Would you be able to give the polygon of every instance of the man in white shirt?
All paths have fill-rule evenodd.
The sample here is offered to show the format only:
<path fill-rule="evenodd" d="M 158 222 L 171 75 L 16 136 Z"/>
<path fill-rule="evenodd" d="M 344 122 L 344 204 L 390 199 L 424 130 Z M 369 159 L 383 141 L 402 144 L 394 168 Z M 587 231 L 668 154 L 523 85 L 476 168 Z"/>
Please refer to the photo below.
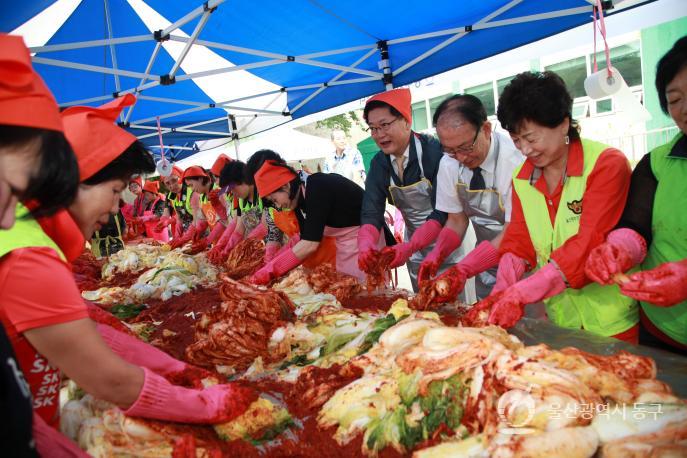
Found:
<path fill-rule="evenodd" d="M 361 153 L 356 148 L 348 147 L 346 139 L 346 135 L 344 131 L 338 129 L 331 132 L 331 139 L 335 149 L 334 153 L 325 160 L 323 171 L 325 173 L 335 173 L 343 176 L 361 185 L 365 182 L 365 169 Z"/>
<path fill-rule="evenodd" d="M 498 249 L 505 227 L 510 219 L 512 174 L 515 168 L 524 161 L 524 157 L 516 148 L 508 135 L 493 131 L 482 104 L 476 97 L 469 95 L 457 95 L 444 100 L 435 112 L 434 123 L 445 154 L 440 163 L 437 177 L 436 210 L 447 213 L 448 218 L 443 230 L 451 229 L 456 237 L 437 241 L 437 246 L 447 245 L 439 252 L 434 251 L 426 256 L 420 271 L 420 278 L 429 278 L 436 274 L 436 266 L 441 264 L 443 257 L 458 248 L 466 233 L 468 221 L 474 226 L 478 246 L 446 274 L 453 277 L 451 296 L 455 297 L 463 289 L 466 279 L 475 276 L 475 286 L 478 300 L 488 296 L 495 282 L 495 275 L 499 257 Z M 398 257 L 405 255 L 406 247 L 395 248 Z"/>

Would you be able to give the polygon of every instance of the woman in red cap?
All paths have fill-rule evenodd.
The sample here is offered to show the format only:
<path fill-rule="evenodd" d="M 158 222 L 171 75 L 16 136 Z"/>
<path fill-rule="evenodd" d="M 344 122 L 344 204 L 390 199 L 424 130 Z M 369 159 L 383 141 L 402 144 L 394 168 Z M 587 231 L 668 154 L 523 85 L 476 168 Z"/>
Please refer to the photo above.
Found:
<path fill-rule="evenodd" d="M 65 374 L 86 391 L 123 409 L 127 415 L 183 422 L 213 423 L 227 421 L 242 413 L 255 398 L 254 392 L 232 385 L 219 385 L 203 390 L 186 389 L 171 384 L 162 376 L 185 370 L 187 366 L 153 347 L 104 325 L 96 325 L 90 320 L 88 310 L 73 279 L 69 263 L 83 251 L 85 240 L 118 209 L 119 198 L 132 173 L 145 173 L 154 171 L 152 157 L 135 137 L 114 124 L 121 110 L 135 102 L 135 97 L 128 95 L 98 108 L 72 107 L 62 113 L 65 133 L 78 158 L 81 182 L 76 200 L 67 209 L 46 220 L 25 219 L 10 232 L 8 239 L 14 243 L 0 260 L 0 316 L 8 330 L 33 394 L 34 409 L 51 423 L 57 424 L 61 373 Z"/>
<path fill-rule="evenodd" d="M 260 197 L 268 198 L 279 208 L 292 210 L 298 223 L 299 235 L 292 239 L 298 242 L 285 249 L 272 260 L 254 274 L 252 280 L 258 284 L 264 284 L 283 275 L 307 259 L 316 264 L 324 262 L 335 263 L 337 271 L 354 276 L 363 281 L 366 275 L 358 268 L 357 259 L 358 248 L 357 242 L 360 225 L 360 211 L 364 192 L 358 185 L 342 176 L 335 174 L 316 173 L 312 175 L 296 171 L 284 164 L 273 161 L 266 161 L 255 175 L 255 181 Z M 290 232 L 289 227 L 281 227 L 284 232 Z"/>
<path fill-rule="evenodd" d="M 143 178 L 139 176 L 130 179 L 128 185 L 128 190 L 135 196 L 134 203 L 123 205 L 122 209 L 128 228 L 128 238 L 134 238 L 145 234 L 145 227 L 141 224 L 136 224 L 133 219 L 140 216 L 143 216 Z"/>
<path fill-rule="evenodd" d="M 217 220 L 217 214 L 212 204 L 210 203 L 208 195 L 216 186 L 214 180 L 205 169 L 199 166 L 192 166 L 186 169 L 182 178 L 185 184 L 193 190 L 190 203 L 193 215 L 193 222 L 182 236 L 173 240 L 171 244 L 171 248 L 179 248 L 193 239 L 195 250 L 200 251 L 204 250 L 207 246 L 208 227 L 214 227 Z"/>
<path fill-rule="evenodd" d="M 157 227 L 158 223 L 163 216 L 167 207 L 165 199 L 159 192 L 159 183 L 155 181 L 147 181 L 144 185 L 140 207 L 142 211 L 142 215 L 133 217 L 133 223 L 141 225 L 145 228 L 145 235 L 150 238 L 165 243 L 169 241 L 169 232 L 165 227 L 158 231 Z"/>
<path fill-rule="evenodd" d="M 435 210 L 436 192 L 436 178 L 442 156 L 442 148 L 438 140 L 430 136 L 413 132 L 412 127 L 411 93 L 407 88 L 390 90 L 376 95 L 366 101 L 364 116 L 372 137 L 381 150 L 371 161 L 365 187 L 365 196 L 362 206 L 359 246 L 359 265 L 367 271 L 371 266 L 380 236 L 380 230 L 384 229 L 388 246 L 395 242 L 384 221 L 386 201 L 395 206 L 401 213 L 405 222 L 405 241 L 412 245 L 414 254 L 406 262 L 413 289 L 418 290 L 418 272 L 423 258 L 432 252 L 435 246 L 432 242 L 436 240 L 437 252 L 443 260 L 438 270 L 442 271 L 456 263 L 457 259 L 452 231 L 444 231 L 441 238 L 439 235 L 448 218 L 447 213 Z"/>
<path fill-rule="evenodd" d="M 188 230 L 193 221 L 193 211 L 191 207 L 191 200 L 193 192 L 192 188 L 186 185 L 183 180 L 183 170 L 174 165 L 171 174 L 167 177 L 162 177 L 162 181 L 168 190 L 166 198 L 168 204 L 156 228 L 158 232 L 171 225 L 172 238 L 180 238 L 184 232 Z"/>
<path fill-rule="evenodd" d="M 73 152 L 64 135 L 58 107 L 52 95 L 31 65 L 29 52 L 20 36 L 0 35 L 0 258 L 17 242 L 7 230 L 14 226 L 17 205 L 20 200 L 31 202 L 31 214 L 36 217 L 47 217 L 71 203 L 75 197 L 78 185 L 78 167 Z M 0 326 L 0 417 L 7 420 L 0 429 L 0 440 L 5 456 L 79 456 L 80 452 L 76 446 L 37 416 L 33 415 L 32 400 L 4 327 Z"/>
<path fill-rule="evenodd" d="M 248 182 L 246 175 L 246 164 L 239 161 L 232 161 L 224 166 L 220 175 L 220 188 L 238 200 L 236 209 L 230 209 L 230 219 L 224 232 L 208 255 L 209 259 L 216 264 L 224 262 L 233 248 L 245 238 L 263 239 L 267 234 L 267 229 L 263 213 L 264 207 L 255 185 Z M 268 245 L 267 250 L 274 250 L 273 245 Z"/>

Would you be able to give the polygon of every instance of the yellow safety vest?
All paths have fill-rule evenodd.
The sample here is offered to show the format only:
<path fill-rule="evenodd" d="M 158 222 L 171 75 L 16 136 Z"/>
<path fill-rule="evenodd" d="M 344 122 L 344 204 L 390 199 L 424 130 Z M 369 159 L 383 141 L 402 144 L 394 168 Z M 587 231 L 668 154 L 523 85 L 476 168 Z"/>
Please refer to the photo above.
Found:
<path fill-rule="evenodd" d="M 51 248 L 56 251 L 62 260 L 66 262 L 66 258 L 59 246 L 46 234 L 40 225 L 34 218 L 30 216 L 27 208 L 23 204 L 18 204 L 16 211 L 16 221 L 13 227 L 8 230 L 0 231 L 0 258 L 17 249 L 33 247 L 46 247 Z"/>
<path fill-rule="evenodd" d="M 603 144 L 588 140 L 582 140 L 584 166 L 582 176 L 570 176 L 565 179 L 560 204 L 552 227 L 544 195 L 529 183 L 529 179 L 518 178 L 522 165 L 515 170 L 513 177 L 513 186 L 521 201 L 526 223 L 537 257 L 537 269 L 545 266 L 548 262 L 552 251 L 560 247 L 571 237 L 578 233 L 581 213 L 577 214 L 565 204 L 574 201 L 581 202 L 586 188 L 587 180 L 602 152 L 609 147 Z M 575 329 L 583 328 L 592 333 L 604 336 L 610 336 L 621 333 L 632 327 L 639 321 L 637 302 L 621 294 L 617 285 L 605 286 L 592 283 L 580 289 L 567 288 L 564 292 L 545 301 L 548 316 L 551 321 L 561 327 Z"/>

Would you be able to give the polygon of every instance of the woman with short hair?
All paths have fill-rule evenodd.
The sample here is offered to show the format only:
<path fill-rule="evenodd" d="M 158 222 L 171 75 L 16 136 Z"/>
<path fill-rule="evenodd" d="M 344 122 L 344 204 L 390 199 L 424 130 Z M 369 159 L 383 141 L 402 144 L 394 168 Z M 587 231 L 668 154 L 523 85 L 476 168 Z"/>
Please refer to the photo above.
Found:
<path fill-rule="evenodd" d="M 595 334 L 636 342 L 638 334 L 638 314 L 636 302 L 620 294 L 617 286 L 602 286 L 592 282 L 584 273 L 584 262 L 590 251 L 601 243 L 620 218 L 628 191 L 631 171 L 628 160 L 622 152 L 603 144 L 580 137 L 572 116 L 572 99 L 562 79 L 553 72 L 526 72 L 518 75 L 506 86 L 499 100 L 497 115 L 502 126 L 510 133 L 515 145 L 528 158 L 513 174 L 512 213 L 511 220 L 500 246 L 501 257 L 494 292 L 503 291 L 501 298 L 492 306 L 489 322 L 511 328 L 523 315 L 525 305 L 544 300 L 548 317 L 554 323 L 564 328 L 583 329 Z M 535 270 L 527 279 L 519 281 L 525 270 Z"/>

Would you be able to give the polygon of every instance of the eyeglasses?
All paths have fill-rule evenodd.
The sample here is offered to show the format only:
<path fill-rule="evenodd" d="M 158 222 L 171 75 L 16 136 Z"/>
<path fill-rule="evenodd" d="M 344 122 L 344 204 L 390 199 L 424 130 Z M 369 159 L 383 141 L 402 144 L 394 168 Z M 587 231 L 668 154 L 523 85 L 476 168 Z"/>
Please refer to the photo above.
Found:
<path fill-rule="evenodd" d="M 388 132 L 390 128 L 393 123 L 400 119 L 400 118 L 396 117 L 393 121 L 380 123 L 379 127 L 374 127 L 370 126 L 368 129 L 364 129 L 372 135 L 376 135 L 380 132 Z"/>
<path fill-rule="evenodd" d="M 444 147 L 444 152 L 451 154 L 458 154 L 456 153 L 466 154 L 471 153 L 474 149 L 479 133 L 481 129 L 477 129 L 474 137 L 472 143 L 468 146 L 460 146 L 453 148 L 448 148 Z"/>

